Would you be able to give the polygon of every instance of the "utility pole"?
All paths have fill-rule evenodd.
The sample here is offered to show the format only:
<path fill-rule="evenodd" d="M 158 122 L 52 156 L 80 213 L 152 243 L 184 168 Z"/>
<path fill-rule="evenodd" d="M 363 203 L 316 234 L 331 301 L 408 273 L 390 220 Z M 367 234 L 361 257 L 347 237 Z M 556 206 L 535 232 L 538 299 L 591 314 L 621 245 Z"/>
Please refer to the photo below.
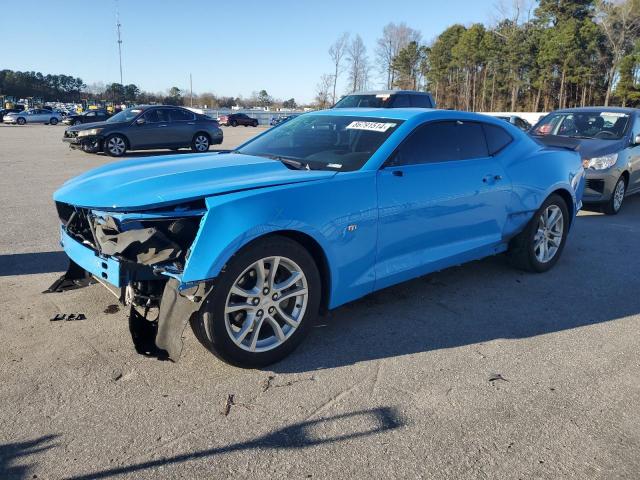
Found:
<path fill-rule="evenodd" d="M 190 72 L 190 106 L 193 107 L 193 94 L 192 79 L 192 75 Z"/>
<path fill-rule="evenodd" d="M 119 10 L 118 8 L 116 12 L 117 20 L 116 26 L 117 28 L 117 40 L 119 56 L 120 81 L 120 84 L 123 85 L 122 59 L 122 51 L 121 28 L 121 24 L 119 18 Z"/>

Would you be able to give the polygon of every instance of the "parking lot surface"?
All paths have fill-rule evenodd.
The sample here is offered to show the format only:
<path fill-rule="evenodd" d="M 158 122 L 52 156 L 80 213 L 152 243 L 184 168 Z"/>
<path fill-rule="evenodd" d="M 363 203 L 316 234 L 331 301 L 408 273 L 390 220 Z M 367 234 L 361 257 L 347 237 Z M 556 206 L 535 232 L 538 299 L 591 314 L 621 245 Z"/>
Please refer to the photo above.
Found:
<path fill-rule="evenodd" d="M 226 365 L 205 351 L 187 328 L 183 356 L 177 364 L 136 355 L 130 340 L 125 309 L 100 285 L 60 294 L 41 294 L 67 266 L 58 244 L 58 221 L 50 195 L 68 178 L 114 159 L 69 150 L 61 141 L 63 126 L 0 127 L 0 340 L 0 478 L 281 478 L 640 479 L 640 281 L 640 197 L 630 197 L 618 217 L 583 211 L 577 219 L 560 262 L 550 273 L 535 275 L 513 270 L 501 256 L 454 268 L 381 291 L 324 316 L 298 350 L 279 364 L 260 370 L 244 370 Z M 223 148 L 234 146 L 263 129 L 226 127 Z M 87 320 L 49 322 L 57 313 L 83 313 Z"/>

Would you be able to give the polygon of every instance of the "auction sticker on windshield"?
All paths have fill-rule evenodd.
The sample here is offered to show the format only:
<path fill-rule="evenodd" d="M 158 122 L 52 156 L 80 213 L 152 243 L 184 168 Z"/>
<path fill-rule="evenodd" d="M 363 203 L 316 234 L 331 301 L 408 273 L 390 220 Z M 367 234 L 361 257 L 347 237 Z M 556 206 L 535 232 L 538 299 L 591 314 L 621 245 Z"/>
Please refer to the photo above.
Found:
<path fill-rule="evenodd" d="M 386 132 L 390 128 L 396 127 L 396 123 L 369 122 L 363 121 L 354 121 L 347 126 L 346 129 L 351 129 L 372 131 L 381 132 Z"/>

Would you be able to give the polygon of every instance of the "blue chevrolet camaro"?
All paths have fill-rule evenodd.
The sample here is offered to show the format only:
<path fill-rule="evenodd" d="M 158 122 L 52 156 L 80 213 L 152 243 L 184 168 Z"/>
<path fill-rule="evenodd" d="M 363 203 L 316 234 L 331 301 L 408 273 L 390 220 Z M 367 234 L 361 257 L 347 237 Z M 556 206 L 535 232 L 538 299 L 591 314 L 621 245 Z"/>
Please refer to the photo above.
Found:
<path fill-rule="evenodd" d="M 226 361 L 243 366 L 262 366 L 283 358 L 300 343 L 320 311 L 337 307 L 382 288 L 455 265 L 506 251 L 515 266 L 534 272 L 545 272 L 559 260 L 570 227 L 580 206 L 585 177 L 579 155 L 573 151 L 545 147 L 502 120 L 471 113 L 418 109 L 345 109 L 307 113 L 261 134 L 229 153 L 143 158 L 108 164 L 69 180 L 54 195 L 61 223 L 61 244 L 71 260 L 69 270 L 48 291 L 61 291 L 99 281 L 116 293 L 124 304 L 131 305 L 130 328 L 138 352 L 178 359 L 182 346 L 181 335 L 188 321 L 202 344 Z"/>

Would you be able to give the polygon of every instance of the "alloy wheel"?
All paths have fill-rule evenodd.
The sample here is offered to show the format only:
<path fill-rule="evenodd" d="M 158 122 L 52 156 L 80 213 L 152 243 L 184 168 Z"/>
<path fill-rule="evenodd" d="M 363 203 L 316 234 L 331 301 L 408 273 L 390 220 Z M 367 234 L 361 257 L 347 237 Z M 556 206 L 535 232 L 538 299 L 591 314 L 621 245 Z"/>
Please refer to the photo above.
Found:
<path fill-rule="evenodd" d="M 126 147 L 125 143 L 123 139 L 119 137 L 112 137 L 108 142 L 107 149 L 108 147 L 109 152 L 116 156 L 122 155 L 125 151 Z"/>
<path fill-rule="evenodd" d="M 625 184 L 624 180 L 620 179 L 616 185 L 613 195 L 613 207 L 616 212 L 620 210 L 621 207 L 624 200 L 625 192 Z"/>
<path fill-rule="evenodd" d="M 542 263 L 547 263 L 553 259 L 557 253 L 561 245 L 564 232 L 564 219 L 562 211 L 557 205 L 551 204 L 539 215 L 538 228 L 534 237 L 534 252 L 537 260 Z"/>
<path fill-rule="evenodd" d="M 195 137 L 194 143 L 195 149 L 200 152 L 202 152 L 207 151 L 209 147 L 209 143 L 208 138 L 204 135 L 199 135 Z"/>
<path fill-rule="evenodd" d="M 263 352 L 275 349 L 287 341 L 298 328 L 303 320 L 308 302 L 308 285 L 306 276 L 300 267 L 293 261 L 285 257 L 275 256 L 260 259 L 243 271 L 234 282 L 227 297 L 224 312 L 226 329 L 231 339 L 238 347 L 250 352 Z"/>

